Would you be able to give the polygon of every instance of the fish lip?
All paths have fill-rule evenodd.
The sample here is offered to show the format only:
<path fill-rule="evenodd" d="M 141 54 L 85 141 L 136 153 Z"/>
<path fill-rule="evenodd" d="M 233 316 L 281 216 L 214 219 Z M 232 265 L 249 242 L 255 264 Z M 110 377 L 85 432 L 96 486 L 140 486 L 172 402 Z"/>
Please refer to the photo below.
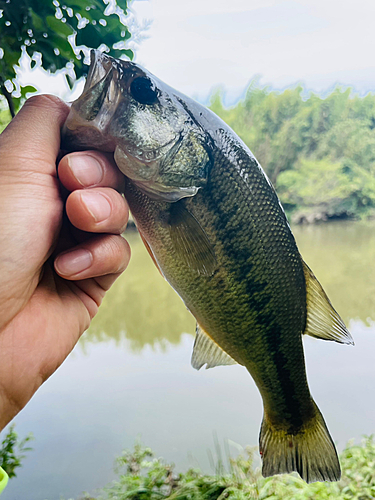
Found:
<path fill-rule="evenodd" d="M 118 87 L 118 68 L 114 59 L 98 50 L 91 50 L 90 57 L 91 58 L 89 70 L 82 94 L 72 103 L 70 112 L 63 126 L 61 136 L 63 148 L 67 150 L 74 150 L 76 149 L 83 150 L 88 148 L 84 135 L 80 139 L 80 134 L 76 135 L 80 128 L 87 131 L 91 129 L 90 136 L 95 136 L 94 147 L 89 148 L 113 152 L 116 146 L 115 141 L 105 138 L 105 131 L 116 108 L 116 104 L 121 97 L 121 93 Z M 103 93 L 103 101 L 93 117 L 90 119 L 85 110 L 85 104 L 90 97 L 95 86 L 104 84 Z M 104 102 L 108 97 L 110 92 L 112 96 L 108 98 L 112 100 L 113 107 L 109 108 Z M 113 108 L 113 113 L 109 113 L 108 110 Z"/>
<path fill-rule="evenodd" d="M 92 49 L 90 53 L 90 65 L 88 75 L 87 74 L 85 85 L 83 90 L 83 94 L 89 90 L 97 83 L 107 75 L 114 69 L 114 64 L 110 57 L 100 51 L 96 49 Z"/>
<path fill-rule="evenodd" d="M 83 91 L 83 94 L 90 89 L 110 72 L 117 75 L 117 79 L 120 83 L 125 73 L 125 79 L 126 81 L 125 88 L 127 88 L 130 82 L 135 78 L 139 76 L 147 76 L 149 73 L 145 69 L 131 61 L 116 59 L 106 53 L 96 49 L 92 49 L 90 52 L 90 65 Z"/>

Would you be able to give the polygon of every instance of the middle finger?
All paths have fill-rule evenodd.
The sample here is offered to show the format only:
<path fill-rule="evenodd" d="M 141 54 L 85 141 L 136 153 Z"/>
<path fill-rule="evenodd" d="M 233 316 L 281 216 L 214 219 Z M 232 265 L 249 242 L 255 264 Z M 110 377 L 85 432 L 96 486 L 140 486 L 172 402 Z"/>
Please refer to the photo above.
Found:
<path fill-rule="evenodd" d="M 125 230 L 128 219 L 129 211 L 127 203 L 121 194 L 110 188 L 95 187 L 90 189 L 82 189 L 73 191 L 68 197 L 66 201 L 66 213 L 71 223 L 77 228 L 85 232 L 121 234 Z"/>

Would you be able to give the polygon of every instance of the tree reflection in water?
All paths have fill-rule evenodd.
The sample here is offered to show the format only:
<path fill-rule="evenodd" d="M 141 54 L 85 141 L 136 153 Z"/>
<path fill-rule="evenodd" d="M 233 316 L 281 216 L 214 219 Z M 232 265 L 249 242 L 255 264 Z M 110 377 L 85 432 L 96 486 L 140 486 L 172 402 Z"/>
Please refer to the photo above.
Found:
<path fill-rule="evenodd" d="M 113 339 L 118 346 L 124 338 L 130 340 L 130 348 L 135 352 L 139 352 L 145 345 L 160 346 L 163 350 L 169 343 L 178 344 L 183 333 L 195 334 L 195 320 L 186 308 L 183 302 L 161 275 L 155 266 L 137 233 L 130 233 L 125 235 L 131 246 L 132 256 L 128 268 L 116 282 L 106 296 L 98 314 L 94 319 L 89 329 L 81 340 L 81 344 L 96 342 L 103 342 Z"/>
<path fill-rule="evenodd" d="M 82 348 L 88 343 L 114 340 L 118 346 L 124 338 L 130 340 L 130 348 L 135 352 L 139 352 L 145 345 L 158 346 L 165 349 L 169 343 L 178 344 L 183 333 L 195 334 L 195 321 L 178 296 L 158 272 L 139 237 L 136 233 L 130 233 L 126 235 L 132 250 L 132 258 L 128 268 L 108 293 L 98 314 L 88 331 L 81 340 Z M 375 223 L 355 222 L 331 222 L 318 225 L 293 227 L 293 231 L 302 255 L 324 287 L 333 304 L 349 327 L 350 320 L 360 320 L 366 324 L 375 319 Z"/>

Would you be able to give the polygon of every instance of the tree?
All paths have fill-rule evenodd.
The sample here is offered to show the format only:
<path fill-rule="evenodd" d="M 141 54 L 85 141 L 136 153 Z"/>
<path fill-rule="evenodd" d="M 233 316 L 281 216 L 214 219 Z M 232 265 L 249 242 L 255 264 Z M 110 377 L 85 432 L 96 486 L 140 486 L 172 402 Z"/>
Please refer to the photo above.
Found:
<path fill-rule="evenodd" d="M 273 183 L 284 207 L 293 222 L 311 222 L 336 218 L 354 217 L 359 218 L 375 217 L 375 95 L 370 93 L 363 97 L 353 94 L 352 89 L 336 88 L 324 98 L 318 94 L 308 93 L 301 87 L 286 89 L 282 92 L 260 87 L 255 80 L 250 85 L 243 100 L 228 109 L 223 106 L 221 94 L 216 92 L 211 98 L 211 108 L 230 125 L 251 149 Z"/>
<path fill-rule="evenodd" d="M 31 68 L 38 64 L 44 69 L 53 73 L 60 70 L 64 71 L 68 85 L 72 87 L 75 80 L 87 73 L 87 67 L 82 61 L 90 48 L 102 48 L 116 58 L 125 55 L 132 60 L 133 52 L 124 45 L 131 35 L 127 27 L 123 24 L 128 5 L 128 0 L 0 0 L 0 92 L 6 99 L 12 118 L 26 93 L 37 90 L 31 86 L 22 87 L 18 84 L 16 72 L 23 52 L 31 57 Z M 21 96 L 17 98 L 13 95 L 18 91 Z"/>

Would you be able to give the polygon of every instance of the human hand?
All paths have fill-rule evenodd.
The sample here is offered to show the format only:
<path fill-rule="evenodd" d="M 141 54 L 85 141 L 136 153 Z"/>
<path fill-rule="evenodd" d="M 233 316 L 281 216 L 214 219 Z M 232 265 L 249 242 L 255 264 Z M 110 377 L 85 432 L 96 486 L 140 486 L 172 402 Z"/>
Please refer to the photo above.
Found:
<path fill-rule="evenodd" d="M 96 313 L 106 291 L 126 267 L 130 257 L 130 250 L 127 243 L 120 235 L 127 223 L 128 207 L 120 192 L 124 186 L 124 178 L 109 155 L 93 151 L 72 153 L 63 157 L 58 165 L 59 181 L 57 177 L 56 161 L 60 147 L 60 130 L 69 111 L 68 105 L 51 96 L 39 96 L 30 98 L 0 137 L 0 430 L 22 409 L 42 383 L 56 370 L 72 349 Z"/>

